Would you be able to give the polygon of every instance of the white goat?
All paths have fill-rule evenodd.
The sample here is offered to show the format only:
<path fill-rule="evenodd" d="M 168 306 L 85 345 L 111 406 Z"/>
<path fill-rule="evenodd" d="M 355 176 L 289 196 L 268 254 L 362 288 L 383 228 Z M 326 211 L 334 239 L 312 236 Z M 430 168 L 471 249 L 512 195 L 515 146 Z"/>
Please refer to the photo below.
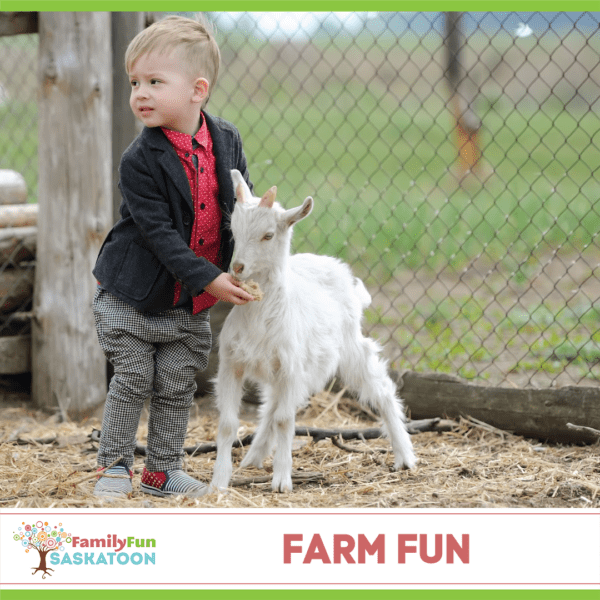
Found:
<path fill-rule="evenodd" d="M 231 170 L 237 201 L 230 221 L 236 248 L 230 271 L 241 280 L 253 278 L 264 292 L 264 300 L 233 307 L 224 324 L 220 335 L 219 362 L 215 393 L 220 416 L 217 440 L 217 454 L 211 486 L 212 491 L 227 488 L 232 474 L 231 448 L 239 425 L 238 415 L 244 379 L 258 383 L 262 397 L 260 421 L 251 445 L 240 466 L 262 466 L 263 460 L 270 454 L 274 445 L 272 490 L 281 492 L 292 491 L 292 441 L 294 436 L 296 411 L 313 394 L 322 390 L 337 372 L 348 387 L 358 392 L 360 401 L 366 402 L 379 411 L 395 455 L 395 469 L 413 467 L 416 461 L 405 425 L 401 402 L 395 395 L 396 387 L 387 374 L 386 363 L 378 357 L 380 349 L 376 342 L 361 335 L 362 312 L 372 299 L 361 281 L 353 276 L 348 266 L 335 258 L 310 254 L 290 255 L 292 226 L 312 212 L 313 199 L 309 196 L 300 207 L 285 210 L 275 201 L 276 187 L 270 188 L 261 199 L 254 198 L 239 172 Z"/>

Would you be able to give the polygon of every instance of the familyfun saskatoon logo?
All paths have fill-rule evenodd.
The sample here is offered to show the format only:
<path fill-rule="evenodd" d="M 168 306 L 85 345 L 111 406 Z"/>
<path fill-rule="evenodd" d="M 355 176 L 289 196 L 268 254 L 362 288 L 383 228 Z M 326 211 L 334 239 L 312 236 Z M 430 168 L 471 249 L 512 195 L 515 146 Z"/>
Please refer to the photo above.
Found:
<path fill-rule="evenodd" d="M 33 523 L 23 522 L 13 533 L 13 540 L 20 543 L 26 554 L 37 552 L 39 560 L 37 567 L 30 567 L 33 571 L 32 576 L 41 571 L 43 580 L 47 575 L 51 577 L 55 569 L 49 566 L 68 565 L 141 565 L 156 564 L 155 552 L 142 552 L 136 549 L 148 549 L 157 547 L 155 539 L 137 538 L 130 536 L 121 538 L 116 534 L 110 534 L 103 538 L 87 538 L 73 535 L 66 530 L 61 523 L 52 526 L 49 521 L 39 520 Z M 68 551 L 69 545 L 74 549 L 82 549 L 72 552 Z"/>

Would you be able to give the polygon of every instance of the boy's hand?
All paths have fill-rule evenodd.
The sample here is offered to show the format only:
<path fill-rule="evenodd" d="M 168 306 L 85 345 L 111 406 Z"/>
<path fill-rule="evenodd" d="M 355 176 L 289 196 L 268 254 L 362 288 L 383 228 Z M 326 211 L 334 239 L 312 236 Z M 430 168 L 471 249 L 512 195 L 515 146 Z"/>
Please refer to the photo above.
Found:
<path fill-rule="evenodd" d="M 234 278 L 229 273 L 223 273 L 205 287 L 205 291 L 209 293 L 217 299 L 238 305 L 242 305 L 254 300 L 253 296 L 242 289 Z"/>

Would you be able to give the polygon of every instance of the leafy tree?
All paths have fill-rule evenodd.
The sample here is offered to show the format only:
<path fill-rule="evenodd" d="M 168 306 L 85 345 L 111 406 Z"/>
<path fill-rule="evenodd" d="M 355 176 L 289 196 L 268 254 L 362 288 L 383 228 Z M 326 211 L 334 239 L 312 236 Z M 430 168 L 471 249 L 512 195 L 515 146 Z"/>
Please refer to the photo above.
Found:
<path fill-rule="evenodd" d="M 55 570 L 47 566 L 46 558 L 49 552 L 59 550 L 65 550 L 67 544 L 70 544 L 72 540 L 71 535 L 62 527 L 62 523 L 51 527 L 47 521 L 39 520 L 34 523 L 27 523 L 23 522 L 22 526 L 18 527 L 18 531 L 13 532 L 13 540 L 19 542 L 27 553 L 34 550 L 38 552 L 39 556 L 39 565 L 36 567 L 32 567 L 33 571 L 32 575 L 35 575 L 38 571 L 42 571 L 42 579 L 46 579 L 46 575 L 52 576 L 50 572 Z"/>

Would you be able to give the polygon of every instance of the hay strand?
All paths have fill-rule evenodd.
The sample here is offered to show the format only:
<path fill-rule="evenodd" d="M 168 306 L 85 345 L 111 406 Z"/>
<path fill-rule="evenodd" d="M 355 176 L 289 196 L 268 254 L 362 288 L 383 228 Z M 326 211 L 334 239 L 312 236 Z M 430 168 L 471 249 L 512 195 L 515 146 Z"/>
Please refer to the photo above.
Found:
<path fill-rule="evenodd" d="M 312 398 L 308 406 L 298 414 L 297 429 L 309 443 L 297 444 L 293 452 L 294 490 L 286 495 L 271 492 L 272 462 L 267 458 L 264 470 L 238 467 L 246 450 L 241 447 L 233 451 L 235 474 L 229 493 L 211 495 L 196 499 L 151 497 L 141 493 L 139 484 L 145 458 L 136 454 L 131 498 L 111 500 L 110 507 L 149 508 L 203 507 L 244 508 L 528 508 L 600 508 L 599 444 L 587 446 L 544 444 L 505 432 L 473 419 L 431 422 L 426 426 L 431 429 L 411 436 L 420 462 L 414 471 L 394 471 L 388 442 L 373 425 L 372 418 L 352 399 L 325 392 Z M 0 419 L 0 506 L 23 508 L 74 508 L 106 506 L 105 501 L 92 496 L 96 471 L 97 437 L 90 436 L 90 431 L 100 426 L 99 420 L 91 419 L 84 423 L 64 422 L 26 407 L 6 407 Z M 214 453 L 197 454 L 198 446 L 213 445 L 216 438 L 217 420 L 209 399 L 199 399 L 190 421 L 186 446 L 196 450 L 185 459 L 185 470 L 201 481 L 210 482 L 214 465 Z M 239 432 L 241 446 L 256 427 L 256 410 L 247 405 Z M 144 420 L 138 433 L 139 445 L 145 446 L 148 426 Z M 50 445 L 38 442 L 51 437 L 56 438 Z M 357 432 L 352 439 L 347 439 L 347 432 Z M 16 439 L 27 440 L 28 444 L 19 444 Z M 373 430 L 373 439 L 364 433 Z"/>

